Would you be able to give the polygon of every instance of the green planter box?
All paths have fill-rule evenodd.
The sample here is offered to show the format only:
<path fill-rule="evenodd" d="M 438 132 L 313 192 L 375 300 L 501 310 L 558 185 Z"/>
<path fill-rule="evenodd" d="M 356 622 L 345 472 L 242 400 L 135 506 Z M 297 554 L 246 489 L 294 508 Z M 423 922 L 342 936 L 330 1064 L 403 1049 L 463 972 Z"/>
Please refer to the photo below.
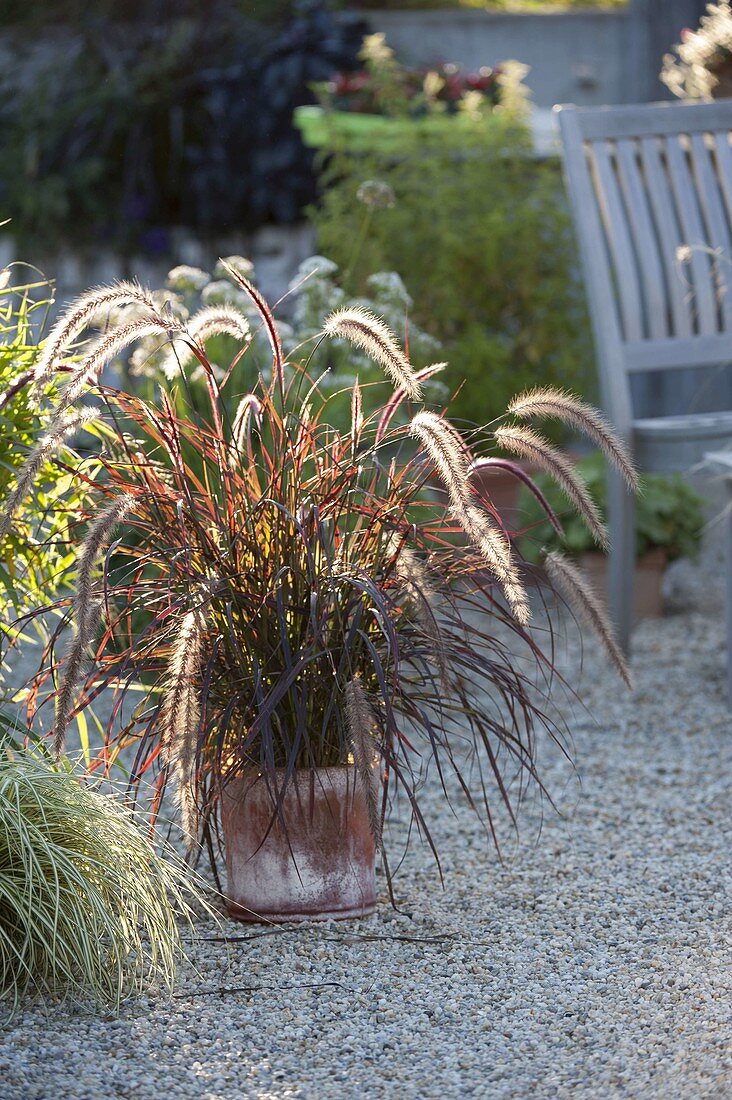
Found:
<path fill-rule="evenodd" d="M 427 115 L 415 118 L 392 118 L 381 115 L 327 110 L 318 106 L 303 106 L 295 109 L 294 124 L 299 130 L 305 145 L 314 149 L 333 148 L 355 153 L 380 153 L 391 155 L 400 153 L 406 144 L 439 142 L 464 146 L 473 142 L 478 135 L 484 135 L 497 121 L 497 116 L 489 115 L 478 120 L 465 113 L 445 115 Z"/>

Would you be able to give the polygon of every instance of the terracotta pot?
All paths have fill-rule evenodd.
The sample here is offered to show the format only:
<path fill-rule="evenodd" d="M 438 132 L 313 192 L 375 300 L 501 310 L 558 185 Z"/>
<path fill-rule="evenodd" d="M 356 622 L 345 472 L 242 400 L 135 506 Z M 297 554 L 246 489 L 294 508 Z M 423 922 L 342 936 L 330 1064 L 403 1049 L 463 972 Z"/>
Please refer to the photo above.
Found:
<path fill-rule="evenodd" d="M 275 922 L 355 918 L 373 913 L 376 903 L 375 876 L 375 845 L 363 789 L 353 765 L 299 771 L 290 779 L 282 804 L 282 819 L 274 816 L 273 791 L 255 768 L 228 782 L 222 794 L 222 817 L 228 877 L 227 906 L 230 915 L 239 920 Z M 284 781 L 284 770 L 276 770 L 277 786 Z"/>
<path fill-rule="evenodd" d="M 732 97 L 732 66 L 727 64 L 714 71 L 718 81 L 711 93 L 715 100 L 723 99 Z"/>
<path fill-rule="evenodd" d="M 520 481 L 515 475 L 506 470 L 497 468 L 482 468 L 475 472 L 472 477 L 473 484 L 480 497 L 490 502 L 498 514 L 504 527 L 511 533 L 520 527 L 519 499 Z"/>
<path fill-rule="evenodd" d="M 653 548 L 636 561 L 633 585 L 633 614 L 636 621 L 646 618 L 660 618 L 663 614 L 662 582 L 667 564 L 667 553 L 661 548 Z M 604 554 L 591 552 L 581 555 L 580 563 L 585 574 L 598 592 L 606 598 L 607 592 L 607 575 L 608 561 Z"/>
<path fill-rule="evenodd" d="M 522 487 L 520 479 L 510 472 L 499 467 L 481 467 L 472 475 L 473 483 L 479 495 L 491 503 L 496 510 L 505 529 L 512 534 L 520 532 L 526 528 L 526 519 L 524 511 L 520 506 L 520 494 Z M 510 459 L 530 477 L 534 477 L 539 472 L 536 464 L 526 460 Z M 567 451 L 566 456 L 573 462 L 578 461 L 581 455 L 572 451 Z"/>

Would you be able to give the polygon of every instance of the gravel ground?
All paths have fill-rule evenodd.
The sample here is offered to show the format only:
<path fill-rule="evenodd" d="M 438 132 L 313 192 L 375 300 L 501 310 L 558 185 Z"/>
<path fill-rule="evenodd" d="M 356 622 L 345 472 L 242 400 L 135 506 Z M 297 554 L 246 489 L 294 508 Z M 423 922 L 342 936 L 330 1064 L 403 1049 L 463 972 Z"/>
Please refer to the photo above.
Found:
<path fill-rule="evenodd" d="M 464 804 L 448 810 L 436 784 L 423 793 L 444 862 L 443 891 L 426 847 L 412 843 L 395 883 L 401 912 L 391 910 L 384 887 L 378 914 L 368 921 L 265 930 L 223 922 L 226 934 L 245 938 L 226 944 L 206 942 L 218 929 L 203 924 L 173 1001 L 154 996 L 127 1004 L 118 1021 L 66 1006 L 30 1006 L 0 1038 L 0 1097 L 4 1100 L 128 1097 L 138 1100 L 228 1100 L 232 1098 L 471 1097 L 504 1098 L 720 1098 L 732 1096 L 731 814 L 732 744 L 724 694 L 724 655 L 717 566 L 708 561 L 706 574 L 672 577 L 674 606 L 684 608 L 683 591 L 710 594 L 715 613 L 687 611 L 641 626 L 635 636 L 635 693 L 626 695 L 597 651 L 588 644 L 581 681 L 586 710 L 576 706 L 570 720 L 576 772 L 546 745 L 539 764 L 559 812 L 535 798 L 524 805 L 518 840 L 503 825 L 504 861 L 501 865 Z M 398 845 L 406 827 L 397 807 L 389 829 Z M 578 647 L 570 640 L 565 658 L 574 675 L 578 669 Z"/>

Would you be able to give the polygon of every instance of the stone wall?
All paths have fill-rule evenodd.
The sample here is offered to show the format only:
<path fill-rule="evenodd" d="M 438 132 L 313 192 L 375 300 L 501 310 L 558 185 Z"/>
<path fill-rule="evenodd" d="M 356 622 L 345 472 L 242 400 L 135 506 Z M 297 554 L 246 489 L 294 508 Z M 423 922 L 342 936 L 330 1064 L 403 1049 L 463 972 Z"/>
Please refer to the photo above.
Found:
<path fill-rule="evenodd" d="M 591 105 L 640 102 L 668 98 L 668 92 L 658 79 L 663 56 L 677 40 L 682 28 L 696 25 L 706 6 L 706 0 L 630 0 L 626 8 L 516 13 L 454 9 L 444 10 L 366 11 L 362 13 L 375 31 L 382 31 L 401 59 L 416 65 L 442 60 L 473 70 L 509 58 L 524 62 L 532 68 L 527 81 L 538 107 L 549 108 L 558 102 Z"/>
<path fill-rule="evenodd" d="M 249 235 L 233 235 L 225 239 L 207 240 L 188 230 L 173 232 L 171 252 L 158 258 L 147 256 L 122 256 L 104 247 L 77 249 L 70 243 L 59 252 L 28 257 L 19 252 L 11 235 L 0 235 L 0 269 L 15 260 L 30 260 L 56 287 L 56 310 L 60 309 L 73 298 L 92 286 L 122 278 L 133 277 L 154 289 L 163 286 L 167 272 L 176 264 L 188 264 L 211 271 L 219 256 L 242 255 L 252 260 L 255 266 L 257 283 L 270 303 L 277 302 L 286 292 L 290 281 L 300 263 L 315 251 L 314 232 L 307 223 L 291 226 L 266 226 Z M 16 284 L 27 281 L 29 273 L 21 267 L 13 280 Z"/>
<path fill-rule="evenodd" d="M 416 65 L 447 61 L 472 70 L 507 59 L 516 59 L 531 66 L 527 82 L 539 107 L 550 107 L 557 103 L 571 102 L 586 105 L 623 102 L 627 97 L 628 74 L 625 69 L 628 14 L 625 10 L 557 12 L 536 15 L 450 9 L 446 10 L 363 12 L 373 29 L 385 33 L 387 42 L 403 62 Z"/>

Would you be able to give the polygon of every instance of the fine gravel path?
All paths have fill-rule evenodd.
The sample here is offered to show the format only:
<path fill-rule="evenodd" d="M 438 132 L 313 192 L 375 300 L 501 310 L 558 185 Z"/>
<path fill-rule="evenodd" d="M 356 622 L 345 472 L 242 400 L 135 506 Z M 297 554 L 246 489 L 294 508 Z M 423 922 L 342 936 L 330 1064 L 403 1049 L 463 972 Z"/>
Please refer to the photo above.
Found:
<path fill-rule="evenodd" d="M 423 793 L 445 867 L 443 892 L 426 847 L 414 841 L 399 871 L 396 886 L 402 913 L 390 909 L 384 888 L 378 916 L 368 921 L 265 930 L 223 922 L 224 933 L 245 938 L 228 944 L 205 942 L 222 930 L 203 924 L 173 1001 L 152 997 L 126 1004 L 119 1021 L 55 1005 L 29 1007 L 0 1037 L 0 1097 L 4 1100 L 129 1097 L 138 1100 L 227 1100 L 235 1098 L 558 1098 L 610 1100 L 615 1097 L 702 1100 L 732 1096 L 731 806 L 732 744 L 724 696 L 724 652 L 719 609 L 714 615 L 688 612 L 643 625 L 635 635 L 635 693 L 629 697 L 588 642 L 581 682 L 586 711 L 576 706 L 570 719 L 576 773 L 546 744 L 539 767 L 562 815 L 535 798 L 524 805 L 518 842 L 503 824 L 504 861 L 501 865 L 464 804 L 449 811 L 435 783 Z M 405 829 L 397 807 L 390 828 L 397 845 Z M 577 647 L 568 644 L 567 665 L 577 675 Z"/>

